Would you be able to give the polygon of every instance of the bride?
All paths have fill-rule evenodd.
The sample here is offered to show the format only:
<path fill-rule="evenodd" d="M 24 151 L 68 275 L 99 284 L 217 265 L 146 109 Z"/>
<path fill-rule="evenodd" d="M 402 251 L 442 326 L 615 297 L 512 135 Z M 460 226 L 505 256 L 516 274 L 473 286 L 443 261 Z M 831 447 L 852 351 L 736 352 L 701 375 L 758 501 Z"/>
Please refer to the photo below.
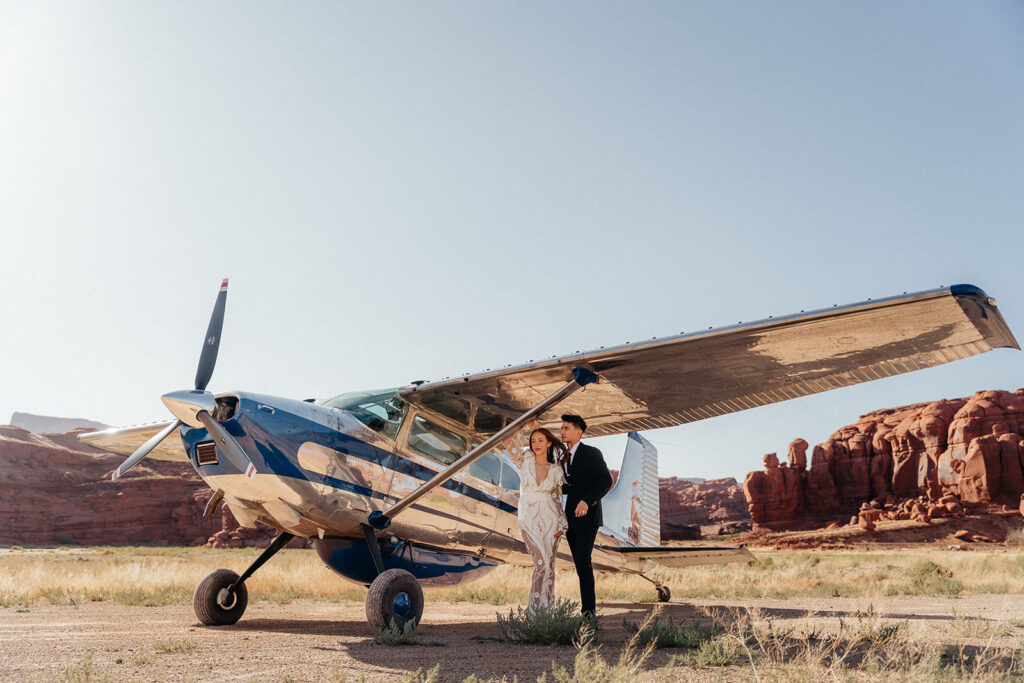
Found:
<path fill-rule="evenodd" d="M 565 482 L 563 463 L 567 453 L 559 440 L 535 420 L 528 423 L 531 428 L 528 452 L 523 449 L 521 433 L 517 434 L 507 453 L 521 471 L 521 483 L 518 513 L 518 520 L 525 544 L 534 564 L 528 608 L 533 610 L 550 607 L 554 600 L 555 558 L 557 547 L 568 526 L 561 502 L 561 486 Z"/>

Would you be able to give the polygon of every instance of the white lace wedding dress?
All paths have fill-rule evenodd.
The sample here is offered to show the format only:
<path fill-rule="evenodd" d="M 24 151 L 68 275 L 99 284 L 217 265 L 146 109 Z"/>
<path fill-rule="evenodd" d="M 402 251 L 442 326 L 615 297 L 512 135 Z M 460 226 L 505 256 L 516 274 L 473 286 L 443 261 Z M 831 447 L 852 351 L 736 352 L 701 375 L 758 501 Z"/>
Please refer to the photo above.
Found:
<path fill-rule="evenodd" d="M 518 519 L 523 538 L 534 564 L 528 608 L 549 607 L 554 602 L 555 560 L 557 547 L 568 526 L 561 500 L 561 487 L 565 480 L 564 473 L 559 465 L 549 462 L 547 475 L 538 483 L 534 453 L 524 449 L 522 436 L 517 436 L 509 453 L 510 457 L 521 470 L 521 483 L 518 514 Z"/>

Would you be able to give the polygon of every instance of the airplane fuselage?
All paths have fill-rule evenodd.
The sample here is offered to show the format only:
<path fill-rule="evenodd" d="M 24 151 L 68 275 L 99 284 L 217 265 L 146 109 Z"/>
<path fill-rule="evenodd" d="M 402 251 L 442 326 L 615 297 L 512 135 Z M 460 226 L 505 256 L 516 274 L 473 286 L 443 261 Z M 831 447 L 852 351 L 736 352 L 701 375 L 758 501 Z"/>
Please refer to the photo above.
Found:
<path fill-rule="evenodd" d="M 455 439 L 454 425 L 435 414 L 408 406 L 397 428 L 375 431 L 344 409 L 313 403 L 244 392 L 217 395 L 217 420 L 246 452 L 256 469 L 251 479 L 219 455 L 207 430 L 183 425 L 180 434 L 189 460 L 210 488 L 224 491 L 224 499 L 241 525 L 251 526 L 258 521 L 295 535 L 311 538 L 322 560 L 343 577 L 368 585 L 376 574 L 362 527 L 370 513 L 401 499 L 444 468 L 437 451 L 442 441 L 423 442 L 422 437 Z M 397 518 L 381 537 L 384 566 L 405 568 L 427 585 L 450 585 L 476 577 L 502 563 L 530 565 L 517 520 L 519 472 L 506 457 L 488 453 L 487 460 L 443 484 Z M 595 567 L 623 570 L 621 556 L 595 551 Z M 560 545 L 559 562 L 562 567 L 572 566 L 566 544 Z M 602 534 L 597 545 L 622 545 L 616 539 Z"/>

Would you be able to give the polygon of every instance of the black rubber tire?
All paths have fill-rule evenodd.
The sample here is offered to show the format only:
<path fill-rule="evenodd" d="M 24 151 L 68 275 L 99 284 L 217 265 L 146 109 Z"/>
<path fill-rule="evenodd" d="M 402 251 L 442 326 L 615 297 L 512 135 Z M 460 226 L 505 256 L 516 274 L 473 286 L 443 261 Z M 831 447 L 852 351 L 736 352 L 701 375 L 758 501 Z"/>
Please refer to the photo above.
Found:
<path fill-rule="evenodd" d="M 234 624 L 242 617 L 247 605 L 247 590 L 244 583 L 237 587 L 233 595 L 235 601 L 227 606 L 221 605 L 218 600 L 220 593 L 238 579 L 239 575 L 233 571 L 225 569 L 218 569 L 206 576 L 196 587 L 193 598 L 193 604 L 196 615 L 201 623 L 209 626 Z"/>
<path fill-rule="evenodd" d="M 659 602 L 669 602 L 671 598 L 671 594 L 670 590 L 668 586 L 657 586 L 656 589 Z"/>
<path fill-rule="evenodd" d="M 422 616 L 424 605 L 423 592 L 416 578 L 408 571 L 396 568 L 386 570 L 377 576 L 370 586 L 365 602 L 367 619 L 372 627 L 383 630 L 390 627 L 393 621 L 398 628 L 404 628 L 407 622 L 414 620 L 418 624 Z M 406 615 L 396 614 L 394 609 L 395 597 L 404 592 L 408 596 L 410 604 Z"/>

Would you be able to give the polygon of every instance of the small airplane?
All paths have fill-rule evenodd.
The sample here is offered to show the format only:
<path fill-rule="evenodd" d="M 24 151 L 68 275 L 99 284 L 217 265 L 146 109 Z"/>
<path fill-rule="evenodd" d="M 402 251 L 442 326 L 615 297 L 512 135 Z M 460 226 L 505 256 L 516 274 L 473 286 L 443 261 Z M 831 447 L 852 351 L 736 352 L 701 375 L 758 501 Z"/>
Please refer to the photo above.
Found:
<path fill-rule="evenodd" d="M 79 439 L 130 456 L 111 474 L 115 480 L 147 456 L 189 462 L 214 492 L 204 512 L 210 517 L 223 501 L 241 525 L 269 524 L 281 533 L 241 575 L 219 568 L 196 586 L 193 608 L 203 625 L 237 623 L 247 607 L 246 580 L 295 536 L 309 538 L 322 561 L 342 577 L 366 586 L 367 621 L 377 629 L 421 620 L 424 586 L 450 586 L 477 578 L 502 563 L 531 565 L 516 519 L 520 473 L 501 444 L 535 417 L 551 426 L 562 412 L 583 415 L 588 422 L 586 437 L 630 433 L 618 481 L 603 501 L 605 524 L 598 536 L 593 561 L 596 570 L 636 574 L 654 583 L 658 600 L 669 601 L 670 589 L 648 575 L 654 567 L 750 561 L 746 547 L 666 547 L 660 546 L 657 450 L 636 431 L 670 427 L 942 364 L 1003 347 L 1020 348 L 992 298 L 973 285 L 960 285 L 622 345 L 390 389 L 342 394 L 325 400 L 296 400 L 240 391 L 215 394 L 207 391 L 218 353 L 229 281 L 222 281 L 202 349 L 193 390 L 174 391 L 161 397 L 174 421 L 82 434 Z M 557 560 L 564 568 L 572 565 L 564 547 Z"/>

